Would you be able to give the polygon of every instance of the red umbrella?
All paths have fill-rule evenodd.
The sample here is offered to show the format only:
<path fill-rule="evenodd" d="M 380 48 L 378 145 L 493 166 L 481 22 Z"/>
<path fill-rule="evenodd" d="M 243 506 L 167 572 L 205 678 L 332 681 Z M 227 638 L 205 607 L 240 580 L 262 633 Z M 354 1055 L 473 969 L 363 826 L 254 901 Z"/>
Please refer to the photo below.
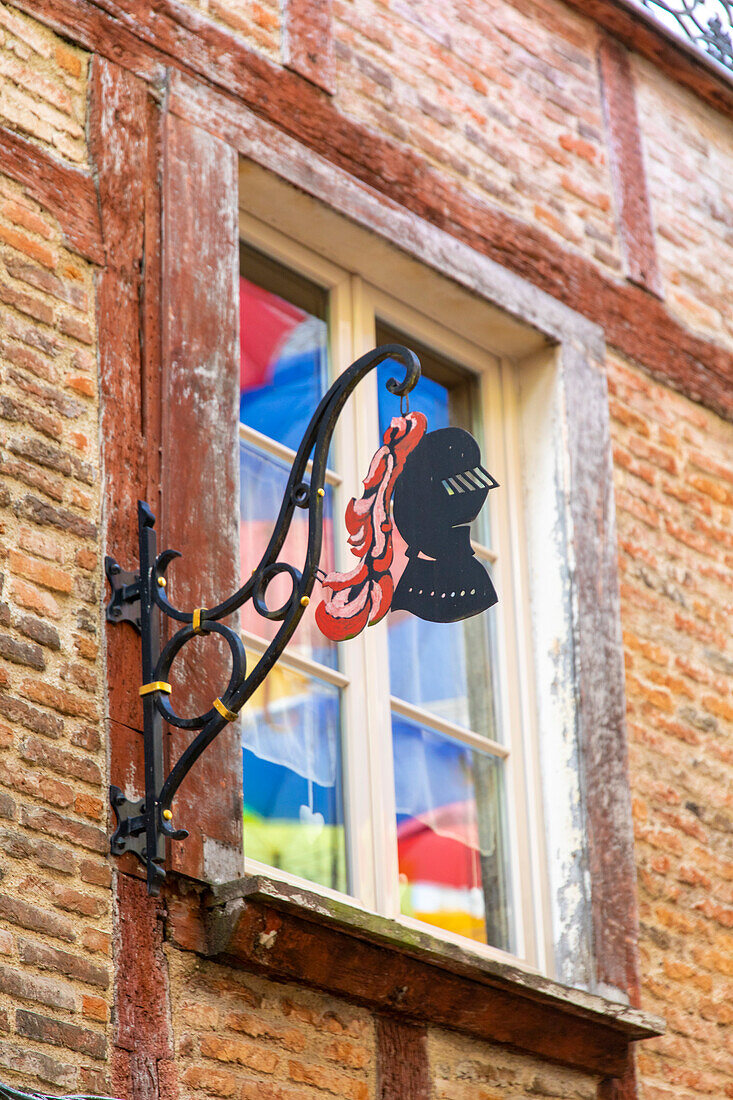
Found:
<path fill-rule="evenodd" d="M 460 889 L 470 888 L 481 885 L 480 852 L 474 802 L 452 803 L 401 822 L 397 829 L 399 870 L 411 882 L 435 883 Z"/>

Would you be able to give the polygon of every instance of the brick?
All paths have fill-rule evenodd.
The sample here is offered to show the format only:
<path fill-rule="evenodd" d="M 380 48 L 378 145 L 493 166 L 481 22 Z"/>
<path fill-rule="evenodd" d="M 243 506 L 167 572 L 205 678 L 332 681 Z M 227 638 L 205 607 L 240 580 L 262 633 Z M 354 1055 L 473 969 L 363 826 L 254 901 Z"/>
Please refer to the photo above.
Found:
<path fill-rule="evenodd" d="M 53 247 L 42 243 L 14 229 L 5 226 L 0 223 L 0 240 L 16 249 L 25 255 L 52 269 L 56 266 L 56 252 Z M 30 314 L 40 320 L 45 319 L 37 311 Z"/>
<path fill-rule="evenodd" d="M 55 596 L 17 578 L 12 579 L 12 593 L 15 600 L 21 606 L 40 615 L 49 617 L 58 620 L 61 616 L 61 611 Z"/>
<path fill-rule="evenodd" d="M 96 702 L 92 699 L 84 698 L 77 693 L 71 693 L 44 682 L 25 680 L 21 686 L 22 694 L 34 702 L 39 703 L 54 709 L 63 714 L 91 719 L 97 716 L 98 710 Z"/>
<path fill-rule="evenodd" d="M 95 752 L 100 748 L 101 742 L 99 730 L 89 727 L 84 726 L 72 732 L 70 737 L 71 743 L 77 747 L 85 749 L 90 752 Z"/>
<path fill-rule="evenodd" d="M 0 461 L 0 470 L 7 478 L 11 478 L 21 482 L 28 488 L 39 490 L 57 502 L 61 502 L 64 497 L 64 485 L 62 479 L 30 463 L 4 456 Z"/>
<path fill-rule="evenodd" d="M 77 1069 L 75 1065 L 62 1062 L 38 1051 L 28 1049 L 26 1043 L 19 1046 L 13 1043 L 0 1040 L 0 1065 L 14 1072 L 37 1078 L 58 1088 L 74 1089 L 77 1079 Z"/>
<path fill-rule="evenodd" d="M 18 859 L 30 859 L 42 866 L 70 875 L 76 873 L 76 863 L 72 853 L 49 842 L 33 838 L 21 833 L 7 829 L 0 829 L 0 848 L 9 855 Z"/>
<path fill-rule="evenodd" d="M 0 416 L 8 421 L 26 423 L 30 425 L 51 438 L 60 439 L 63 433 L 62 423 L 58 417 L 50 415 L 46 412 L 11 398 L 3 393 L 0 397 Z"/>
<path fill-rule="evenodd" d="M 57 412 L 68 419 L 77 419 L 81 414 L 84 408 L 75 399 L 52 386 L 46 385 L 32 378 L 28 377 L 14 368 L 8 368 L 7 375 L 19 389 L 45 407 Z"/>
<path fill-rule="evenodd" d="M 342 1039 L 337 1039 L 328 1044 L 325 1049 L 325 1057 L 350 1069 L 365 1069 L 370 1065 L 372 1057 L 371 1051 L 364 1047 L 357 1046 L 352 1043 Z"/>
<path fill-rule="evenodd" d="M 97 535 L 96 525 L 66 509 L 55 507 L 28 494 L 20 504 L 19 513 L 24 517 L 43 526 L 52 526 L 64 531 L 68 531 L 85 539 L 96 539 Z"/>
<path fill-rule="evenodd" d="M 11 662 L 33 668 L 40 671 L 44 670 L 46 666 L 46 660 L 42 649 L 39 645 L 22 642 L 8 635 L 0 633 L 0 657 Z"/>
<path fill-rule="evenodd" d="M 15 623 L 16 629 L 39 644 L 54 651 L 60 651 L 60 638 L 56 628 L 42 620 L 25 615 L 19 615 Z"/>
<path fill-rule="evenodd" d="M 565 150 L 593 164 L 598 156 L 598 151 L 593 145 L 571 134 L 562 134 L 559 139 L 560 146 Z"/>
<path fill-rule="evenodd" d="M 91 961 L 84 956 L 77 956 L 50 946 L 47 942 L 38 942 L 18 937 L 18 952 L 21 960 L 42 970 L 49 970 L 90 986 L 106 989 L 110 986 L 109 972 L 106 967 Z"/>
<path fill-rule="evenodd" d="M 202 1066 L 191 1066 L 183 1074 L 184 1083 L 194 1089 L 200 1090 L 212 1095 L 224 1097 L 232 1097 L 238 1090 L 238 1079 L 231 1074 L 213 1070 Z"/>
<path fill-rule="evenodd" d="M 105 818 L 108 804 L 97 796 L 84 792 L 78 792 L 74 799 L 74 806 L 76 813 L 95 821 L 100 821 Z"/>
<path fill-rule="evenodd" d="M 56 772 L 63 775 L 97 785 L 102 784 L 102 775 L 98 764 L 87 757 L 78 756 L 56 746 L 48 744 L 36 738 L 30 737 L 25 739 L 21 747 L 20 753 L 23 759 L 35 764 L 44 764 Z"/>
<path fill-rule="evenodd" d="M 28 316 L 51 326 L 54 322 L 54 310 L 42 299 L 13 287 L 4 280 L 0 278 L 0 301 L 17 309 Z M 0 238 L 8 243 L 7 236 L 12 236 L 17 240 L 21 235 L 12 233 L 0 225 Z M 44 249 L 45 254 L 51 258 L 51 266 L 53 266 L 53 259 L 49 249 Z"/>
<path fill-rule="evenodd" d="M 303 1100 L 304 1095 L 301 1087 L 277 1084 L 259 1079 L 253 1079 L 249 1078 L 241 1081 L 241 1100 Z M 476 1098 L 476 1100 L 483 1100 L 483 1098 Z"/>
<path fill-rule="evenodd" d="M 100 997 L 87 994 L 82 995 L 82 1012 L 83 1016 L 99 1022 L 106 1023 L 109 1015 L 109 1009 L 106 1001 Z"/>
<path fill-rule="evenodd" d="M 85 948 L 89 951 L 105 954 L 109 954 L 110 948 L 110 936 L 106 933 L 93 929 L 88 929 L 83 932 L 82 941 Z"/>
<path fill-rule="evenodd" d="M 235 1063 L 260 1072 L 273 1073 L 278 1064 L 278 1058 L 276 1054 L 250 1043 L 207 1035 L 201 1038 L 200 1045 L 201 1054 L 206 1057 L 229 1063 Z"/>
<path fill-rule="evenodd" d="M 80 1067 L 79 1076 L 80 1088 L 85 1096 L 110 1096 L 113 1090 L 109 1075 L 105 1070 L 89 1067 Z M 162 1075 L 162 1059 L 158 1064 L 158 1077 L 160 1082 Z M 171 1092 L 165 1093 L 161 1089 L 161 1095 L 171 1096 Z"/>
<path fill-rule="evenodd" d="M 26 827 L 40 831 L 52 836 L 59 837 L 86 848 L 90 850 L 106 854 L 108 850 L 108 841 L 105 833 L 90 825 L 60 815 L 54 812 L 43 810 L 28 806 L 23 806 L 21 810 L 21 823 Z"/>
<path fill-rule="evenodd" d="M 84 396 L 91 397 L 95 396 L 96 392 L 96 385 L 93 379 L 83 375 L 78 375 L 70 374 L 66 376 L 65 383 L 69 388 Z"/>
<path fill-rule="evenodd" d="M 87 321 L 69 313 L 63 313 L 59 320 L 59 328 L 63 333 L 76 339 L 88 345 L 92 344 L 94 340 L 94 335 L 91 327 Z"/>
<path fill-rule="evenodd" d="M 0 353 L 6 360 L 46 381 L 53 381 L 55 377 L 55 369 L 46 357 L 29 348 L 17 345 L 6 340 L 0 340 Z"/>
<path fill-rule="evenodd" d="M 311 1085 L 323 1091 L 328 1092 L 345 1100 L 369 1100 L 369 1088 L 366 1082 L 353 1079 L 343 1074 L 325 1067 L 305 1064 L 291 1060 L 288 1064 L 288 1073 L 290 1078 L 294 1083 Z"/>
<path fill-rule="evenodd" d="M 6 894 L 0 893 L 0 917 L 10 922 L 41 934 L 71 942 L 77 938 L 72 923 L 66 918 L 55 913 L 44 910 Z"/>
<path fill-rule="evenodd" d="M 76 1003 L 73 987 L 56 979 L 51 980 L 35 976 L 0 964 L 0 992 L 21 1000 L 36 1002 L 52 1008 L 75 1011 Z"/>
<path fill-rule="evenodd" d="M 26 229 L 43 237 L 47 240 L 53 239 L 53 231 L 46 221 L 32 210 L 19 202 L 10 200 L 3 203 L 0 211 L 9 221 L 22 226 Z"/>
<path fill-rule="evenodd" d="M 18 1034 L 37 1041 L 74 1050 L 100 1060 L 106 1059 L 107 1045 L 103 1035 L 80 1027 L 76 1025 L 45 1017 L 19 1008 L 16 1012 L 16 1029 Z"/>
<path fill-rule="evenodd" d="M 0 818 L 7 820 L 14 820 L 17 813 L 17 805 L 13 798 L 6 792 L 0 790 Z"/>
<path fill-rule="evenodd" d="M 14 437 L 7 445 L 10 451 L 68 476 L 72 473 L 73 467 L 71 457 L 62 448 L 56 447 L 34 437 Z M 52 540 L 40 538 L 33 539 L 32 533 L 26 530 L 24 534 L 24 548 L 34 553 L 40 552 L 35 547 L 39 545 L 45 547 Z M 49 552 L 40 555 L 49 559 Z M 58 554 L 58 546 L 55 553 Z"/>
<path fill-rule="evenodd" d="M 281 1010 L 286 1017 L 292 1017 L 324 1033 L 334 1035 L 350 1035 L 357 1038 L 363 1038 L 366 1032 L 366 1025 L 364 1020 L 347 1012 L 327 1011 L 320 1011 L 308 1005 L 301 1004 L 288 997 L 283 997 L 281 1004 Z"/>
<path fill-rule="evenodd" d="M 53 891 L 54 904 L 59 908 L 66 911 L 89 917 L 100 916 L 106 912 L 107 905 L 103 899 L 83 893 L 70 887 L 62 886 L 54 886 Z"/>
<path fill-rule="evenodd" d="M 39 711 L 22 701 L 0 691 L 0 714 L 10 721 L 17 722 L 33 732 L 55 739 L 60 737 L 64 729 L 64 722 L 60 717 Z"/>
<path fill-rule="evenodd" d="M 233 1031 L 245 1034 L 253 1038 L 270 1040 L 292 1052 L 299 1053 L 305 1049 L 305 1038 L 302 1032 L 294 1028 L 279 1028 L 274 1026 L 252 1013 L 231 1013 L 224 1020 L 224 1026 Z"/>
<path fill-rule="evenodd" d="M 37 289 L 81 310 L 86 310 L 88 306 L 87 296 L 83 288 L 59 278 L 54 274 L 13 257 L 5 257 L 5 266 L 8 271 L 15 279 L 20 280 Z"/>
<path fill-rule="evenodd" d="M 80 866 L 80 875 L 83 881 L 107 888 L 111 887 L 112 881 L 112 873 L 111 868 L 107 862 L 95 862 L 91 860 L 82 860 Z"/>
<path fill-rule="evenodd" d="M 82 568 L 89 571 L 96 569 L 98 558 L 97 553 L 87 547 L 83 547 L 76 551 L 75 562 Z"/>

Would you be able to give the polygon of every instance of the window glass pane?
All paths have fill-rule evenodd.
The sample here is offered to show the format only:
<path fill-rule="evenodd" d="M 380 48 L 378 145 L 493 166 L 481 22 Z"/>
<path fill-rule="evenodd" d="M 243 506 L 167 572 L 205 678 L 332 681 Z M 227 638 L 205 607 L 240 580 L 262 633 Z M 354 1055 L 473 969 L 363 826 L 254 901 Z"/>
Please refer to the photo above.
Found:
<path fill-rule="evenodd" d="M 240 441 L 240 541 L 241 575 L 245 581 L 259 562 L 269 542 L 283 497 L 290 470 L 289 464 L 264 453 L 246 441 Z M 312 599 L 289 645 L 304 656 L 332 668 L 338 664 L 337 646 L 322 635 L 315 623 L 315 609 L 319 601 Z M 302 570 L 306 554 L 308 535 L 308 512 L 297 508 L 287 537 L 278 559 Z M 333 490 L 327 486 L 324 501 L 323 543 L 321 566 L 327 573 L 334 569 L 333 506 Z M 253 603 L 249 601 L 241 610 L 241 626 L 265 640 L 273 639 L 281 624 L 258 615 Z M 274 578 L 267 590 L 267 604 L 270 609 L 275 609 L 286 601 L 292 588 L 290 578 L 286 575 Z"/>
<path fill-rule="evenodd" d="M 305 429 L 328 384 L 328 334 L 326 318 L 327 300 L 326 292 L 256 252 L 241 247 L 240 304 L 240 421 L 277 441 L 297 450 Z"/>
<path fill-rule="evenodd" d="M 395 611 L 388 619 L 391 693 L 407 702 L 414 704 L 447 721 L 471 730 L 495 741 L 502 741 L 497 721 L 495 695 L 489 649 L 490 612 L 456 623 L 435 623 L 421 620 L 404 611 Z"/>
<path fill-rule="evenodd" d="M 501 760 L 393 714 L 393 737 L 401 913 L 470 938 L 507 950 L 512 950 L 512 917 L 508 889 L 503 799 L 504 769 Z"/>
<path fill-rule="evenodd" d="M 427 431 L 433 431 L 450 426 L 462 428 L 470 432 L 477 440 L 483 452 L 481 394 L 478 376 L 433 351 L 410 336 L 378 322 L 376 334 L 378 344 L 397 343 L 407 346 L 417 354 L 421 363 L 421 378 L 409 397 L 410 410 L 422 412 L 427 417 Z M 392 360 L 387 360 L 378 367 L 378 386 L 380 441 L 392 418 L 399 415 L 400 401 L 385 388 L 390 377 L 403 378 L 404 366 Z M 490 546 L 489 508 L 485 506 L 471 526 L 472 539 L 486 546 Z"/>
<path fill-rule="evenodd" d="M 242 729 L 244 784 L 244 842 L 245 856 L 345 893 L 348 888 L 342 779 L 340 692 L 336 687 L 276 665 L 243 711 Z M 248 667 L 254 668 L 258 656 L 248 653 Z"/>
<path fill-rule="evenodd" d="M 394 611 L 388 619 L 391 693 L 451 722 L 468 728 L 494 740 L 502 740 L 498 730 L 490 642 L 493 621 L 491 611 L 459 623 L 436 623 L 423 620 L 401 611 Z M 480 438 L 480 411 L 479 388 L 476 377 L 403 333 L 380 324 L 377 331 L 378 342 L 398 342 L 414 349 L 420 358 L 423 372 L 420 381 L 410 396 L 411 409 L 426 414 L 429 432 L 450 426 L 462 427 Z M 379 396 L 381 431 L 386 430 L 392 416 L 398 415 L 399 402 L 386 390 L 385 381 L 393 374 L 399 375 L 400 365 L 390 360 L 381 365 Z M 396 586 L 407 563 L 407 545 L 396 526 L 393 530 L 393 559 L 392 576 Z M 487 536 L 486 521 L 489 507 L 485 504 L 471 531 L 474 537 Z"/>

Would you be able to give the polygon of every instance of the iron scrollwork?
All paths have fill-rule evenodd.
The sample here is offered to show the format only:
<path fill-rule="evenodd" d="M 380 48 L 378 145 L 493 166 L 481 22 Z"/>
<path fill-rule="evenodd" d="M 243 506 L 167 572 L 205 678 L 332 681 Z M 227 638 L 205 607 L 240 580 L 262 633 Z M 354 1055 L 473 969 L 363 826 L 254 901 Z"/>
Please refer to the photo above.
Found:
<path fill-rule="evenodd" d="M 733 27 L 733 0 L 649 0 L 636 0 L 640 5 L 648 10 L 673 31 L 685 37 L 698 49 L 729 70 L 733 72 L 733 42 L 731 38 Z"/>
<path fill-rule="evenodd" d="M 165 840 L 184 840 L 189 832 L 173 826 L 171 804 L 181 784 L 195 762 L 256 691 L 276 663 L 303 616 L 315 582 L 322 550 L 324 490 L 328 452 L 338 418 L 350 394 L 364 377 L 387 358 L 403 364 L 406 374 L 401 381 L 391 378 L 386 384 L 390 393 L 405 398 L 421 377 L 418 356 L 402 345 L 383 345 L 355 361 L 335 382 L 314 412 L 296 455 L 270 541 L 257 567 L 240 589 L 215 607 L 182 611 L 166 595 L 166 570 L 180 553 L 171 549 L 158 554 L 154 515 L 146 503 L 138 502 L 139 573 L 127 573 L 109 556 L 104 562 L 112 593 L 105 615 L 111 623 L 129 621 L 141 633 L 143 725 L 145 765 L 145 797 L 131 801 L 117 786 L 110 787 L 110 799 L 117 825 L 110 842 L 113 855 L 131 851 L 147 866 L 148 893 L 158 895 L 164 878 Z M 220 634 L 231 650 L 231 671 L 226 688 L 205 713 L 188 719 L 177 714 L 169 700 L 171 689 L 168 679 L 173 662 L 184 646 L 198 634 Z M 237 631 L 221 622 L 251 600 L 258 614 L 282 625 L 249 674 L 243 643 Z M 308 540 L 302 569 L 278 560 L 297 508 L 308 512 Z M 184 730 L 199 731 L 165 776 L 163 744 L 163 722 Z M 267 590 L 274 577 L 285 574 L 291 579 L 291 594 L 279 608 L 268 607 Z M 161 612 L 168 620 L 182 624 L 161 649 Z"/>

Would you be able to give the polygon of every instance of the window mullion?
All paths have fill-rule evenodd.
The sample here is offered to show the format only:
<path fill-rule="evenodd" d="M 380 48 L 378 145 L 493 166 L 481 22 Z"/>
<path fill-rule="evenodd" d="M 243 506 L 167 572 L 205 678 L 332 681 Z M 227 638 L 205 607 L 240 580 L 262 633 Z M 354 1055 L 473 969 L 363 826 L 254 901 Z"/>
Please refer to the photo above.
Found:
<path fill-rule="evenodd" d="M 374 857 L 376 909 L 387 916 L 398 916 L 400 909 L 399 901 L 397 843 L 391 712 L 389 697 L 389 669 L 387 624 L 384 620 L 360 634 L 364 682 L 367 686 L 362 722 L 369 751 L 370 824 Z M 372 372 L 358 389 L 358 415 L 355 427 L 355 454 L 358 470 L 356 477 L 357 487 L 367 471 L 379 440 L 378 386 L 376 372 Z M 352 277 L 354 352 L 355 358 L 374 348 L 376 337 L 376 318 L 370 290 L 359 277 Z"/>
<path fill-rule="evenodd" d="M 487 379 L 484 390 L 485 412 L 490 452 L 487 457 L 506 491 L 503 496 L 490 495 L 492 531 L 497 532 L 497 586 L 512 597 L 497 604 L 498 645 L 497 649 L 502 705 L 505 709 L 504 725 L 511 733 L 512 756 L 507 763 L 506 789 L 510 840 L 510 861 L 517 941 L 515 951 L 532 964 L 545 969 L 544 948 L 537 931 L 544 925 L 536 901 L 542 895 L 538 846 L 541 841 L 535 824 L 536 814 L 530 813 L 529 798 L 538 806 L 540 794 L 529 779 L 528 771 L 534 762 L 528 741 L 534 722 L 531 694 L 530 656 L 519 576 L 523 552 L 522 536 L 518 525 L 522 507 L 521 488 L 509 475 L 509 471 L 518 469 L 518 437 L 516 396 L 513 385 L 513 366 L 502 361 L 499 378 Z M 501 584 L 502 565 L 513 562 L 512 581 Z M 492 430 L 498 422 L 503 426 L 501 431 Z"/>
<path fill-rule="evenodd" d="M 367 712 L 368 680 L 361 647 L 356 641 L 340 645 L 340 667 L 350 682 L 342 694 L 344 774 L 343 779 L 348 822 L 347 837 L 350 874 L 350 892 L 366 907 L 376 909 L 374 850 L 371 828 L 370 765 L 368 729 L 364 726 L 364 716 Z M 346 545 L 346 532 L 343 519 L 348 500 L 360 483 L 359 458 L 354 446 L 359 420 L 359 391 L 348 401 L 337 423 L 335 440 L 342 483 L 335 491 L 334 514 L 334 533 L 337 568 L 343 571 L 353 567 Z M 338 376 L 357 355 L 354 349 L 353 314 L 353 279 L 346 279 L 331 289 L 329 301 L 329 318 L 332 378 Z"/>

